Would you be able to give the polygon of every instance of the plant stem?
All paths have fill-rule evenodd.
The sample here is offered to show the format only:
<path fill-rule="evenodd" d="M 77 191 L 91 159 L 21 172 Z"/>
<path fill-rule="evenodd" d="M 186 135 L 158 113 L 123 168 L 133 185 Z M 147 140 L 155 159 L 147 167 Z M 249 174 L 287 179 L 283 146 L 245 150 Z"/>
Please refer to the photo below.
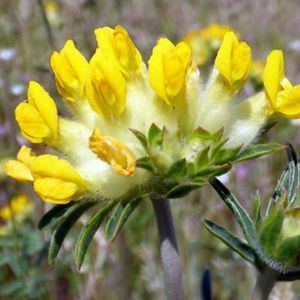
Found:
<path fill-rule="evenodd" d="M 270 295 L 272 290 L 275 285 L 277 278 L 278 274 L 274 271 L 270 269 L 267 269 L 258 275 L 255 287 L 253 296 L 251 299 L 261 300 L 265 300 L 268 299 L 269 295 Z"/>
<path fill-rule="evenodd" d="M 183 285 L 180 260 L 172 217 L 169 203 L 168 199 L 165 199 L 154 193 L 150 195 L 150 197 L 154 210 L 159 234 L 160 238 L 160 251 L 163 270 L 166 293 L 168 300 L 183 300 Z"/>

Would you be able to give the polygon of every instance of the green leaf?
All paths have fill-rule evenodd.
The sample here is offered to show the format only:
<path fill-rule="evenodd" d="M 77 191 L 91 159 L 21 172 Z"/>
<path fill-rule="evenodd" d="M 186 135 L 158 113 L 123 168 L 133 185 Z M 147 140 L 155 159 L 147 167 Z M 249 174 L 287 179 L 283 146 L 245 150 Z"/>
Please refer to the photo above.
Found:
<path fill-rule="evenodd" d="M 146 151 L 147 153 L 148 151 L 148 144 L 147 139 L 145 135 L 139 131 L 135 129 L 130 128 L 129 130 L 133 133 L 140 142 L 143 147 Z"/>
<path fill-rule="evenodd" d="M 179 198 L 183 197 L 187 195 L 192 191 L 203 186 L 204 182 L 199 182 L 195 183 L 190 183 L 180 184 L 174 187 L 169 191 L 167 193 L 165 196 L 167 198 Z"/>
<path fill-rule="evenodd" d="M 231 164 L 227 163 L 226 164 L 220 165 L 215 165 L 209 166 L 203 169 L 196 173 L 193 177 L 194 178 L 200 179 L 201 178 L 206 179 L 204 178 L 209 178 L 221 175 L 225 173 L 231 169 Z"/>
<path fill-rule="evenodd" d="M 208 131 L 201 127 L 199 127 L 193 131 L 189 136 L 188 138 L 190 141 L 197 140 L 211 140 L 212 138 L 212 134 Z"/>
<path fill-rule="evenodd" d="M 222 164 L 228 162 L 233 162 L 240 151 L 242 147 L 242 145 L 234 148 L 224 149 L 222 149 L 215 153 L 217 154 L 213 154 L 215 164 Z"/>
<path fill-rule="evenodd" d="M 198 170 L 202 169 L 207 165 L 209 161 L 209 157 L 210 145 L 209 145 L 203 149 L 203 150 L 198 153 L 194 161 L 196 165 L 196 170 Z"/>
<path fill-rule="evenodd" d="M 155 171 L 154 167 L 151 161 L 150 157 L 146 156 L 145 156 L 141 158 L 139 158 L 136 162 L 136 167 L 148 170 L 148 171 L 153 172 Z"/>
<path fill-rule="evenodd" d="M 151 146 L 160 146 L 163 144 L 164 136 L 164 129 L 161 129 L 158 127 L 153 123 L 150 128 L 148 132 L 148 141 Z"/>
<path fill-rule="evenodd" d="M 62 204 L 58 205 L 55 206 L 46 213 L 41 219 L 38 224 L 38 228 L 41 229 L 43 229 L 47 227 L 51 227 L 53 225 L 57 223 L 70 207 L 74 205 L 75 202 L 71 202 L 66 204 L 60 205 Z"/>
<path fill-rule="evenodd" d="M 289 161 L 288 166 L 288 185 L 287 189 L 288 195 L 288 201 L 289 205 L 293 205 L 296 199 L 297 191 L 299 187 L 298 161 L 297 156 L 297 155 L 292 145 L 288 143 L 287 145 L 287 149 L 288 161 Z"/>
<path fill-rule="evenodd" d="M 281 151 L 286 148 L 285 146 L 280 144 L 274 143 L 271 143 L 267 144 L 258 144 L 250 146 L 240 153 L 235 161 L 234 160 L 235 163 L 250 160 L 265 155 L 274 153 L 278 151 Z"/>
<path fill-rule="evenodd" d="M 91 242 L 96 232 L 109 212 L 111 211 L 116 203 L 114 202 L 113 202 L 102 208 L 95 214 L 93 215 L 82 229 L 78 238 L 75 250 L 75 262 L 78 269 L 79 271 L 80 269 L 82 264 L 86 253 Z"/>
<path fill-rule="evenodd" d="M 255 264 L 257 260 L 257 256 L 254 250 L 247 244 L 242 241 L 224 228 L 213 222 L 208 220 L 204 220 L 203 222 L 208 231 L 215 236 L 225 243 L 230 248 L 237 253 L 246 260 L 254 265 L 256 265 Z"/>
<path fill-rule="evenodd" d="M 253 218 L 256 230 L 259 230 L 262 220 L 261 204 L 261 200 L 260 195 L 258 192 L 257 195 L 255 197 L 253 205 Z"/>
<path fill-rule="evenodd" d="M 276 252 L 276 258 L 283 263 L 293 267 L 299 266 L 300 246 L 300 235 L 298 235 L 286 239 L 284 240 L 280 243 Z"/>
<path fill-rule="evenodd" d="M 78 205 L 74 205 L 68 212 L 64 219 L 60 222 L 52 236 L 50 241 L 49 250 L 48 256 L 49 264 L 53 265 L 64 240 L 66 236 L 70 230 L 76 222 L 81 216 L 84 212 L 96 204 L 98 202 L 94 201 L 82 200 Z"/>
<path fill-rule="evenodd" d="M 187 166 L 186 159 L 184 158 L 177 161 L 171 165 L 166 174 L 167 177 L 172 177 L 170 178 L 177 179 L 184 178 L 187 174 Z"/>
<path fill-rule="evenodd" d="M 254 225 L 246 210 L 243 208 L 237 200 L 230 192 L 218 179 L 214 178 L 210 183 L 234 215 L 236 219 L 241 226 L 245 235 L 245 236 L 251 247 L 255 248 L 259 248 L 260 243 L 257 237 Z"/>
<path fill-rule="evenodd" d="M 263 246 L 264 251 L 268 254 L 272 255 L 275 249 L 280 236 L 282 226 L 284 219 L 284 212 L 282 208 L 275 209 L 274 207 L 272 214 L 271 212 L 268 217 L 264 220 L 261 226 L 260 235 L 260 240 Z"/>
<path fill-rule="evenodd" d="M 143 197 L 139 196 L 129 200 L 127 199 L 126 199 L 119 203 L 113 212 L 108 221 L 106 227 L 106 238 L 111 241 L 115 238 L 126 222 L 131 214 L 140 203 L 143 198 Z"/>

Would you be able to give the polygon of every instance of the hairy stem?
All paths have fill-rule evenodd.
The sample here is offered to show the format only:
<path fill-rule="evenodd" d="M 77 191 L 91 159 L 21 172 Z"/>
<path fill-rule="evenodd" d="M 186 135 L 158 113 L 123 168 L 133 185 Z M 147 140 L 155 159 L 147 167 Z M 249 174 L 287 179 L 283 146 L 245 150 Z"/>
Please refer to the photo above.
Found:
<path fill-rule="evenodd" d="M 275 285 L 277 278 L 278 274 L 274 271 L 270 269 L 266 269 L 266 270 L 258 275 L 252 299 L 261 300 L 267 300 L 271 292 Z"/>
<path fill-rule="evenodd" d="M 154 193 L 150 195 L 150 197 L 154 210 L 159 234 L 160 238 L 160 250 L 165 284 L 166 294 L 168 300 L 183 300 L 183 285 L 180 259 L 176 239 L 174 227 L 169 203 L 168 199 L 165 199 Z"/>

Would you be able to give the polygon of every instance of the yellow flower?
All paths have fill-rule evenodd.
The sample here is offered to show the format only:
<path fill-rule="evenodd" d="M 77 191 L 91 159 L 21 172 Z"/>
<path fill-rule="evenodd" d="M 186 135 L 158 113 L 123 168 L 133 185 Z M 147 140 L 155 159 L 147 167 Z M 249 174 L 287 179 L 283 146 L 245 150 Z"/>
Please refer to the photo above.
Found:
<path fill-rule="evenodd" d="M 4 169 L 7 174 L 8 175 L 14 178 L 19 181 L 26 182 L 33 182 L 34 180 L 33 176 L 30 169 L 30 164 L 32 161 L 37 156 L 31 150 L 25 146 L 22 146 L 18 154 L 17 155 L 17 160 L 10 160 L 4 165 Z"/>
<path fill-rule="evenodd" d="M 56 156 L 47 154 L 36 157 L 30 164 L 30 169 L 34 178 L 34 190 L 44 201 L 59 204 L 64 204 L 76 199 L 79 199 L 87 191 L 87 185 L 78 173 L 69 162 L 63 159 L 60 159 Z"/>
<path fill-rule="evenodd" d="M 88 75 L 89 69 L 88 63 L 84 57 L 76 48 L 72 40 L 68 40 L 65 44 L 63 48 L 59 53 L 55 51 L 51 56 L 50 61 L 51 67 L 55 75 L 56 82 L 56 86 L 59 93 L 67 100 L 71 102 L 78 100 L 82 100 L 86 98 L 85 93 L 85 82 Z"/>
<path fill-rule="evenodd" d="M 89 146 L 92 151 L 102 160 L 106 162 L 111 165 L 115 172 L 121 175 L 130 176 L 134 175 L 135 169 L 135 160 L 130 150 L 123 144 L 114 137 L 106 136 L 102 136 L 99 129 L 95 129 L 92 134 L 89 140 Z"/>
<path fill-rule="evenodd" d="M 121 71 L 127 78 L 131 75 L 139 75 L 141 71 L 142 65 L 142 58 L 138 50 L 135 46 L 128 34 L 126 30 L 122 26 L 118 25 L 114 29 L 107 27 L 99 28 L 95 30 L 95 33 L 98 45 L 99 48 L 106 53 L 112 54 L 119 63 Z"/>
<path fill-rule="evenodd" d="M 152 55 L 149 61 L 149 81 L 151 86 L 158 96 L 163 99 L 166 103 L 170 105 L 173 99 L 177 96 L 184 90 L 188 68 L 191 63 L 191 49 L 185 42 L 181 42 L 175 46 L 167 38 L 161 38 L 155 47 L 154 47 Z"/>
<path fill-rule="evenodd" d="M 266 93 L 269 101 L 270 107 L 270 114 L 278 113 L 288 118 L 300 118 L 300 85 L 293 86 L 288 80 L 285 76 L 284 71 L 284 61 L 283 54 L 281 50 L 273 50 L 267 58 L 263 78 Z"/>
<path fill-rule="evenodd" d="M 199 30 L 191 31 L 183 38 L 183 41 L 187 43 L 191 47 L 192 51 L 193 58 L 198 66 L 202 66 L 208 62 L 216 52 L 220 45 L 226 33 L 233 30 L 230 26 L 221 24 L 212 24 L 207 27 Z"/>
<path fill-rule="evenodd" d="M 112 115 L 120 115 L 125 109 L 127 85 L 124 77 L 118 65 L 118 63 L 111 53 L 100 50 L 102 49 L 98 49 L 90 61 L 90 76 L 87 82 L 86 91 L 89 102 L 94 111 L 106 117 L 110 117 Z"/>
<path fill-rule="evenodd" d="M 9 204 L 6 205 L 0 209 L 0 218 L 4 219 L 5 220 L 10 220 L 12 217 L 21 218 L 27 215 L 33 209 L 33 205 L 32 201 L 27 195 L 23 194 L 22 194 L 12 198 Z"/>
<path fill-rule="evenodd" d="M 45 143 L 50 144 L 54 143 L 57 138 L 58 134 L 58 119 L 56 106 L 54 101 L 49 95 L 37 82 L 31 81 L 29 84 L 28 93 L 28 97 L 27 102 L 20 103 L 17 107 L 15 111 L 16 119 L 23 135 L 27 139 L 34 143 Z"/>
<path fill-rule="evenodd" d="M 228 32 L 225 36 L 221 46 L 217 54 L 215 61 L 215 65 L 224 80 L 230 89 L 234 92 L 238 91 L 242 86 L 247 78 L 251 69 L 251 50 L 249 46 L 244 42 L 239 42 L 236 36 L 233 32 Z"/>
<path fill-rule="evenodd" d="M 4 168 L 8 175 L 20 181 L 31 182 L 33 183 L 35 192 L 45 201 L 54 203 L 63 204 L 79 198 L 82 196 L 87 189 L 87 185 L 78 173 L 69 162 L 63 159 L 59 159 L 57 156 L 48 154 L 37 156 L 29 148 L 22 146 L 17 157 L 17 161 L 11 160 L 7 162 Z"/>

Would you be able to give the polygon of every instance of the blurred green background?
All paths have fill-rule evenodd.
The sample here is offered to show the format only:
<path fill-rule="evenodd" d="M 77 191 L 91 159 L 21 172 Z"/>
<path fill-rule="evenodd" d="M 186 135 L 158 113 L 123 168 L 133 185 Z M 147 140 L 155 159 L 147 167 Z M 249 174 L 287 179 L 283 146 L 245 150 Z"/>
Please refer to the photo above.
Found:
<path fill-rule="evenodd" d="M 67 39 L 72 39 L 89 60 L 96 46 L 93 30 L 101 26 L 113 26 L 120 24 L 127 29 L 147 64 L 157 38 L 165 36 L 175 43 L 181 40 L 189 31 L 203 28 L 213 23 L 228 24 L 251 46 L 254 58 L 263 61 L 273 48 L 284 49 L 287 75 L 294 84 L 300 82 L 300 6 L 298 1 L 272 0 L 204 0 L 200 1 L 158 0 L 107 1 L 87 0 L 72 1 L 12 0 L 0 0 L 0 164 L 16 154 L 21 144 L 26 143 L 20 135 L 14 119 L 14 109 L 19 102 L 25 99 L 28 81 L 32 79 L 42 84 L 55 99 L 59 100 L 49 63 L 49 58 L 53 50 L 60 50 Z M 74 241 L 80 228 L 74 228 L 66 243 L 55 268 L 49 267 L 47 261 L 47 245 L 51 232 L 39 232 L 37 222 L 48 208 L 32 192 L 31 188 L 6 178 L 0 169 L 0 207 L 6 206 L 15 195 L 26 194 L 32 199 L 34 208 L 22 217 L 0 218 L 0 235 L 0 299 L 76 299 L 80 300 L 99 299 L 164 299 L 164 290 L 159 255 L 158 236 L 151 206 L 147 201 L 136 211 L 123 231 L 111 245 L 107 243 L 100 229 L 96 235 L 83 268 L 79 274 L 75 269 L 72 256 Z M 210 267 L 212 274 L 214 299 L 248 299 L 255 282 L 255 271 L 227 248 L 208 234 L 202 226 L 201 219 L 205 218 L 217 221 L 237 234 L 239 229 L 232 216 L 210 187 L 206 187 L 184 199 L 171 201 L 182 260 L 186 299 L 200 299 L 200 284 L 203 270 Z M 251 200 L 258 189 L 266 202 L 286 161 L 283 153 L 238 166 L 223 179 L 250 212 L 252 205 Z M 299 151 L 300 137 L 298 125 L 287 121 L 282 121 L 263 139 L 284 143 L 289 140 Z M 277 284 L 271 299 L 300 299 L 300 284 Z M 60 105 L 60 113 L 65 114 L 64 106 Z"/>

